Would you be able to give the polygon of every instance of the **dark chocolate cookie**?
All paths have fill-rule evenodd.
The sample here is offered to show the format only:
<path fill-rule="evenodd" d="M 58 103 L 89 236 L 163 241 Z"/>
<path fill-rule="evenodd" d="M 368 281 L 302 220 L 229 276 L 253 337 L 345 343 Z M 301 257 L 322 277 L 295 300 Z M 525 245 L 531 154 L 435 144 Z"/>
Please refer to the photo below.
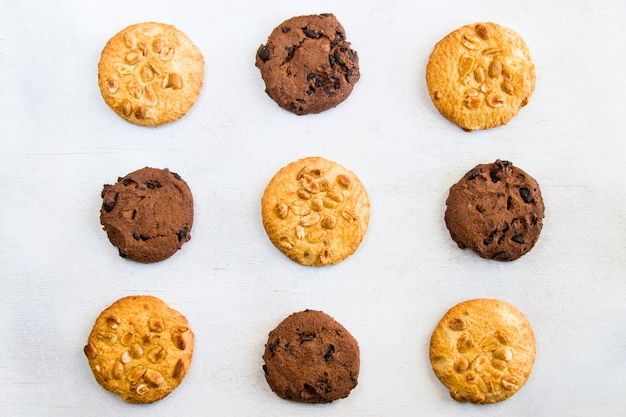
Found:
<path fill-rule="evenodd" d="M 497 160 L 495 163 L 478 165 L 467 173 L 460 181 L 451 187 L 446 203 L 445 222 L 452 238 L 460 248 L 469 248 L 482 257 L 502 261 L 511 261 L 517 259 L 530 251 L 538 240 L 543 225 L 544 205 L 539 185 L 531 176 L 508 161 Z"/>
<path fill-rule="evenodd" d="M 100 220 L 112 244 L 118 248 L 121 257 L 144 263 L 158 262 L 170 257 L 190 239 L 194 213 L 192 194 L 186 182 L 177 174 L 165 169 L 158 169 L 146 167 L 119 178 L 115 185 L 105 185 L 101 194 L 103 202 L 100 212 Z"/>
<path fill-rule="evenodd" d="M 270 332 L 263 357 L 265 364 L 263 368 L 267 382 L 273 391 L 282 398 L 303 403 L 328 403 L 348 396 L 351 390 L 357 385 L 360 366 L 360 360 L 358 343 L 348 331 L 331 317 L 320 311 L 306 310 L 289 316 Z"/>
<path fill-rule="evenodd" d="M 259 47 L 256 56 L 256 64 L 266 85 L 266 92 L 280 107 L 299 115 L 322 112 L 338 105 L 348 97 L 360 76 L 357 53 L 351 49 L 343 27 L 332 14 L 299 16 L 288 19 L 275 28 L 270 35 L 266 44 Z"/>

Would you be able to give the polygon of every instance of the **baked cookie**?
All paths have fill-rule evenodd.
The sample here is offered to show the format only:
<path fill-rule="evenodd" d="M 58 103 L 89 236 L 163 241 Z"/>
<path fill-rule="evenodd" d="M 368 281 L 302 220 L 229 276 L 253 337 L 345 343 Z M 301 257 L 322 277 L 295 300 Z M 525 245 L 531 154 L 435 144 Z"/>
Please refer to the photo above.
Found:
<path fill-rule="evenodd" d="M 544 206 L 539 185 L 531 176 L 508 161 L 497 160 L 495 163 L 479 165 L 472 169 L 457 183 L 451 187 L 446 201 L 445 222 L 452 238 L 461 249 L 469 248 L 482 257 L 502 261 L 511 261 L 517 259 L 530 251 L 538 240 L 542 228 L 544 215 Z"/>
<path fill-rule="evenodd" d="M 94 325 L 84 349 L 90 367 L 97 382 L 105 389 L 120 396 L 125 402 L 140 404 L 151 403 L 167 396 L 182 382 L 190 367 L 194 346 L 194 336 L 185 317 L 158 298 L 150 296 L 129 296 L 118 300 L 100 314 Z"/>
<path fill-rule="evenodd" d="M 179 175 L 168 170 L 145 167 L 118 179 L 115 185 L 104 185 L 101 195 L 103 202 L 100 212 L 100 221 L 111 243 L 118 248 L 121 257 L 144 263 L 158 262 L 168 258 L 181 248 L 184 243 L 190 240 L 194 213 L 192 194 L 187 184 Z"/>
<path fill-rule="evenodd" d="M 111 38 L 103 49 L 98 66 L 98 82 L 101 93 L 107 105 L 125 120 L 138 125 L 149 126 L 156 126 L 178 120 L 186 114 L 196 101 L 203 85 L 204 69 L 203 57 L 200 51 L 186 35 L 172 26 L 163 23 L 148 22 L 132 25 L 124 29 Z"/>
<path fill-rule="evenodd" d="M 322 112 L 338 105 L 348 97 L 360 77 L 357 54 L 346 40 L 345 30 L 332 14 L 323 14 L 293 17 L 283 22 L 272 31 L 266 44 L 259 47 L 256 56 L 256 66 L 259 68 L 266 87 L 266 92 L 280 107 L 299 115 Z"/>
<path fill-rule="evenodd" d="M 451 397 L 458 401 L 468 401 L 479 404 L 487 404 L 503 401 L 515 394 L 526 382 L 532 370 L 536 353 L 535 338 L 531 327 L 524 315 L 515 307 L 505 302 L 492 299 L 475 299 L 460 303 L 449 310 L 435 328 L 430 341 L 430 361 L 435 374 L 444 385 L 449 388 Z"/>
<path fill-rule="evenodd" d="M 289 400 L 306 403 L 328 403 L 348 396 L 353 388 L 357 385 L 360 366 L 360 355 L 357 341 L 345 328 L 331 317 L 320 311 L 306 310 L 289 316 L 270 332 L 263 356 L 265 377 L 270 387 L 279 397 Z"/>
<path fill-rule="evenodd" d="M 492 128 L 506 123 L 517 114 L 521 107 L 527 104 L 535 88 L 535 68 L 528 49 L 523 39 L 515 31 L 494 23 L 485 22 L 464 26 L 452 32 L 437 43 L 432 52 L 426 70 L 426 81 L 432 102 L 441 114 L 466 131 Z"/>
<path fill-rule="evenodd" d="M 318 266 L 338 263 L 355 252 L 365 236 L 369 222 L 370 204 L 366 190 L 355 174 L 339 164 L 320 157 L 309 157 L 289 164 L 281 169 L 271 180 L 266 188 L 261 201 L 263 225 L 271 242 L 282 252 L 291 259 L 303 265 Z"/>

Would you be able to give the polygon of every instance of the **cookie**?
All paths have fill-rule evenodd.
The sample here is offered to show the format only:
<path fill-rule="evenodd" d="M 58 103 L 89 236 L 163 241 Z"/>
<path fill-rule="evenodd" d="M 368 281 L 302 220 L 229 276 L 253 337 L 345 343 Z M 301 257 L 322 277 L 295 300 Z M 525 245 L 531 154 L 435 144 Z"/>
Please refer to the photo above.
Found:
<path fill-rule="evenodd" d="M 345 30 L 332 13 L 293 17 L 283 22 L 274 29 L 269 36 L 266 44 L 259 47 L 256 56 L 256 66 L 259 68 L 266 87 L 266 93 L 282 108 L 298 115 L 322 112 L 338 105 L 346 99 L 359 79 L 358 55 L 346 40 Z"/>
<path fill-rule="evenodd" d="M 476 299 L 463 302 L 451 308 L 443 317 L 434 330 L 430 342 L 430 361 L 435 375 L 450 391 L 451 398 L 461 402 L 466 401 L 479 404 L 486 404 L 504 401 L 516 393 L 526 382 L 531 374 L 536 354 L 536 344 L 532 328 L 523 314 L 514 306 L 502 301 L 491 299 Z"/>
<path fill-rule="evenodd" d="M 263 225 L 271 242 L 283 253 L 294 261 L 303 265 L 318 266 L 338 263 L 354 253 L 364 238 L 369 223 L 370 203 L 366 190 L 355 174 L 338 163 L 319 157 L 309 157 L 289 164 L 281 169 L 271 180 L 265 190 L 261 200 Z"/>
<path fill-rule="evenodd" d="M 449 189 L 444 218 L 451 237 L 461 249 L 469 248 L 481 257 L 501 261 L 511 261 L 517 259 L 530 251 L 538 240 L 543 225 L 544 205 L 539 185 L 531 176 L 508 161 L 497 160 L 495 163 L 478 165 L 465 174 L 463 178 Z"/>
<path fill-rule="evenodd" d="M 348 396 L 353 388 L 357 385 L 360 366 L 360 354 L 357 341 L 344 327 L 322 311 L 307 310 L 291 314 L 270 332 L 263 356 L 264 363 L 263 368 L 266 380 L 270 387 L 279 397 L 289 400 L 306 403 L 328 403 Z"/>
<path fill-rule="evenodd" d="M 203 84 L 204 72 L 204 63 L 202 54 L 196 46 L 184 33 L 172 26 L 162 23 L 146 22 L 129 26 L 112 37 L 103 49 L 98 66 L 98 84 L 103 98 L 107 105 L 125 120 L 138 125 L 147 126 L 157 126 L 178 120 L 186 114 L 197 100 Z"/>
<path fill-rule="evenodd" d="M 118 300 L 102 312 L 96 320 L 84 349 L 90 367 L 97 382 L 105 389 L 120 396 L 125 402 L 139 404 L 152 403 L 165 397 L 178 387 L 188 372 L 192 359 L 194 347 L 194 335 L 185 317 L 158 298 L 150 296 L 129 296 Z"/>
<path fill-rule="evenodd" d="M 523 39 L 515 31 L 494 23 L 485 22 L 466 25 L 450 33 L 437 43 L 429 58 L 426 70 L 427 87 L 433 104 L 441 114 L 466 131 L 491 128 L 505 124 L 517 114 L 521 108 L 527 104 L 535 88 L 535 68 L 528 48 Z"/>
<path fill-rule="evenodd" d="M 121 257 L 144 263 L 153 263 L 167 259 L 180 249 L 184 243 L 190 240 L 194 214 L 193 200 L 191 192 L 187 184 L 179 175 L 168 170 L 145 167 L 118 179 L 115 185 L 104 185 L 101 195 L 103 202 L 100 212 L 100 221 L 111 243 L 118 248 Z"/>

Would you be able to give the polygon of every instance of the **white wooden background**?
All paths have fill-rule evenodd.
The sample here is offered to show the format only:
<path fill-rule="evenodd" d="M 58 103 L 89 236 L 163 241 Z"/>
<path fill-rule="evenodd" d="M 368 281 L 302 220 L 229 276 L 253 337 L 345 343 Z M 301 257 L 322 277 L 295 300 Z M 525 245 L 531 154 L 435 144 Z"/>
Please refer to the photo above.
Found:
<path fill-rule="evenodd" d="M 298 2 L 285 0 L 255 1 L 122 1 L 92 2 L 69 0 L 57 2 L 4 1 L 0 7 L 0 415 L 5 416 L 345 416 L 618 416 L 626 412 L 626 189 L 625 168 L 626 3 L 622 1 L 465 1 L 361 0 Z M 358 252 L 337 266 L 316 269 L 299 266 L 281 255 L 266 238 L 260 219 L 260 197 L 269 178 L 286 163 L 308 155 L 323 155 L 352 169 L 366 185 L 372 202 L 371 225 Z M 449 31 L 475 21 L 494 21 L 517 30 L 527 41 L 537 67 L 537 88 L 528 106 L 506 126 L 483 132 L 465 133 L 442 118 L 430 103 L 423 74 L 432 46 Z M 148 406 L 130 406 L 97 386 L 81 350 L 97 314 L 115 300 L 130 294 L 153 294 L 186 314 L 197 337 L 193 366 L 183 384 L 168 398 Z M 517 305 L 527 316 L 536 332 L 538 356 L 528 385 L 507 402 L 484 407 L 455 403 L 431 372 L 427 347 L 432 329 L 450 305 L 474 297 L 496 297 Z M 106 107 L 98 91 L 96 74 L 100 50 L 112 35 L 129 24 L 151 20 L 174 24 L 201 48 L 206 62 L 205 84 L 200 98 L 185 119 L 159 128 L 142 128 L 123 121 Z M 257 48 L 280 21 L 298 14 L 334 12 L 359 55 L 362 76 L 348 101 L 324 114 L 299 117 L 283 111 L 268 98 L 253 59 Z M 499 158 L 511 160 L 539 180 L 546 204 L 545 227 L 533 252 L 513 263 L 490 262 L 456 248 L 442 222 L 447 189 L 472 166 Z M 283 401 L 272 393 L 264 381 L 261 356 L 268 332 L 286 315 L 306 308 L 323 309 L 348 328 L 360 343 L 362 364 L 359 384 L 348 399 L 315 407 Z M 101 186 L 143 166 L 168 167 L 183 176 L 194 192 L 196 215 L 191 241 L 175 256 L 160 264 L 144 265 L 120 259 L 98 224 Z"/>

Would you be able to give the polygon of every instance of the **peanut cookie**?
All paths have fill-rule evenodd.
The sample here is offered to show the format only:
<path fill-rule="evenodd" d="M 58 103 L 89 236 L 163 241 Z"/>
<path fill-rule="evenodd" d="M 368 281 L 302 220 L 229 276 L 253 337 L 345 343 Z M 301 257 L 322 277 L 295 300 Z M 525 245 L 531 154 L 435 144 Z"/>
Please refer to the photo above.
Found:
<path fill-rule="evenodd" d="M 168 258 L 181 248 L 184 243 L 190 240 L 194 213 L 192 194 L 186 182 L 177 174 L 165 169 L 158 169 L 146 167 L 119 178 L 115 185 L 104 185 L 101 195 L 103 202 L 100 212 L 100 221 L 111 243 L 118 248 L 121 257 L 144 263 L 158 262 Z"/>
<path fill-rule="evenodd" d="M 481 257 L 502 261 L 511 261 L 517 259 L 530 251 L 538 240 L 542 229 L 544 214 L 544 205 L 539 185 L 531 176 L 508 161 L 497 160 L 495 163 L 478 165 L 465 174 L 461 180 L 450 188 L 444 218 L 451 237 L 461 249 L 469 248 Z"/>
<path fill-rule="evenodd" d="M 118 300 L 100 314 L 95 323 L 84 348 L 84 352 L 96 380 L 105 389 L 120 396 L 125 402 L 140 404 L 151 403 L 167 396 L 182 382 L 190 367 L 194 346 L 194 336 L 185 317 L 156 297 L 148 296 L 129 296 Z"/>
<path fill-rule="evenodd" d="M 479 404 L 487 404 L 503 401 L 515 394 L 526 382 L 532 370 L 536 353 L 535 338 L 531 327 L 524 315 L 515 307 L 505 302 L 491 299 L 476 299 L 463 302 L 451 308 L 444 316 L 434 330 L 430 342 L 430 361 L 435 374 L 444 385 L 449 388 L 451 397 L 458 401 L 468 401 Z"/>
<path fill-rule="evenodd" d="M 338 263 L 355 252 L 365 236 L 369 222 L 370 204 L 366 190 L 355 174 L 337 163 L 320 157 L 308 157 L 292 163 L 282 168 L 269 182 L 262 197 L 262 212 L 263 224 L 270 240 L 282 252 L 291 259 L 303 265 L 318 266 Z"/>
<path fill-rule="evenodd" d="M 515 31 L 494 23 L 485 22 L 464 26 L 452 32 L 437 43 L 431 54 L 426 70 L 426 81 L 432 102 L 441 114 L 466 131 L 490 128 L 505 124 L 519 112 L 520 108 L 527 104 L 535 88 L 535 68 L 528 49 L 523 39 Z"/>
<path fill-rule="evenodd" d="M 266 44 L 259 47 L 256 56 L 256 66 L 259 68 L 266 87 L 266 92 L 280 107 L 299 115 L 322 112 L 338 105 L 348 97 L 360 77 L 357 54 L 346 40 L 345 30 L 332 13 L 293 17 L 283 22 L 272 31 Z"/>
<path fill-rule="evenodd" d="M 306 403 L 328 403 L 348 396 L 353 388 L 357 385 L 360 366 L 359 348 L 356 340 L 345 328 L 331 317 L 320 311 L 306 310 L 289 316 L 270 332 L 263 357 L 265 363 L 263 367 L 266 379 L 270 387 L 279 397 L 289 400 Z"/>
<path fill-rule="evenodd" d="M 98 66 L 98 82 L 102 96 L 109 107 L 125 120 L 138 125 L 149 126 L 156 126 L 178 120 L 186 114 L 196 101 L 202 88 L 204 73 L 204 63 L 202 54 L 189 38 L 179 30 L 170 25 L 152 22 L 132 25 L 124 29 L 111 38 L 103 49 Z"/>

